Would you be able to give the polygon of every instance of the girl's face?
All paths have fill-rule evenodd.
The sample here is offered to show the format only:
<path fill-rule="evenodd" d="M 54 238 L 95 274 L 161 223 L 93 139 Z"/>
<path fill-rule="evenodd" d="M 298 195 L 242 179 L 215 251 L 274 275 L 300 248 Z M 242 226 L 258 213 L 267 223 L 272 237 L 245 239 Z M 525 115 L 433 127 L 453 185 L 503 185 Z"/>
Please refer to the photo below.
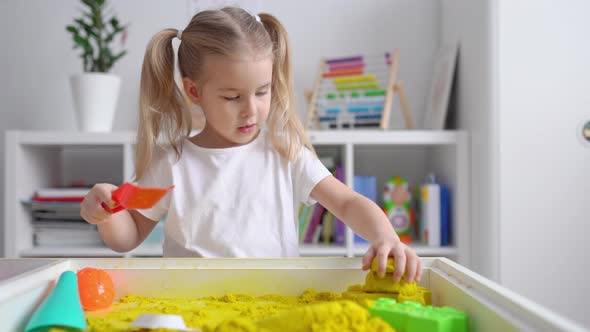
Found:
<path fill-rule="evenodd" d="M 200 84 L 184 78 L 185 89 L 193 101 L 201 107 L 205 115 L 206 121 L 205 128 L 197 137 L 200 146 L 212 148 L 223 148 L 237 146 L 249 143 L 256 137 L 261 127 L 267 120 L 270 108 L 271 97 L 272 61 L 271 57 L 258 58 L 250 57 L 238 59 L 233 59 L 217 56 L 209 56 L 205 62 L 205 70 Z"/>

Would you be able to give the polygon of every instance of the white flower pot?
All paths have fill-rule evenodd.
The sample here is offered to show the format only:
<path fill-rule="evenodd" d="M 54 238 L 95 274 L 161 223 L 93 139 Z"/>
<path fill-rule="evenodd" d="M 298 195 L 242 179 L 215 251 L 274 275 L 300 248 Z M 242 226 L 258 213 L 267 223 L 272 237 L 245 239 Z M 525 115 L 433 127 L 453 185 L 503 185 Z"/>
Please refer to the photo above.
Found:
<path fill-rule="evenodd" d="M 70 80 L 75 111 L 79 130 L 90 132 L 107 132 L 112 130 L 113 120 L 117 104 L 121 81 L 120 77 L 111 74 L 97 73 L 84 73 L 71 76 Z"/>

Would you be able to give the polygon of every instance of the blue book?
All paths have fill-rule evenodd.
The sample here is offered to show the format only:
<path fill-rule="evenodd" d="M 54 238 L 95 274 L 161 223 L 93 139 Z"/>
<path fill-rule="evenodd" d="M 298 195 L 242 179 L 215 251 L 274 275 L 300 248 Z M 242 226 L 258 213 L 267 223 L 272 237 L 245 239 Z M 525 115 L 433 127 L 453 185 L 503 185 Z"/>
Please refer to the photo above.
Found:
<path fill-rule="evenodd" d="M 376 176 L 354 176 L 354 190 L 359 193 L 377 203 L 377 191 Z M 367 243 L 368 241 L 364 239 L 355 233 L 354 236 L 354 243 Z"/>
<path fill-rule="evenodd" d="M 441 246 L 446 246 L 450 245 L 451 241 L 451 215 L 450 210 L 451 206 L 450 201 L 450 195 L 448 187 L 444 184 L 440 184 L 440 194 L 441 232 Z"/>
<path fill-rule="evenodd" d="M 374 176 L 365 176 L 363 180 L 364 181 L 365 189 L 365 196 L 372 200 L 373 202 L 377 203 L 377 188 L 376 177 Z"/>

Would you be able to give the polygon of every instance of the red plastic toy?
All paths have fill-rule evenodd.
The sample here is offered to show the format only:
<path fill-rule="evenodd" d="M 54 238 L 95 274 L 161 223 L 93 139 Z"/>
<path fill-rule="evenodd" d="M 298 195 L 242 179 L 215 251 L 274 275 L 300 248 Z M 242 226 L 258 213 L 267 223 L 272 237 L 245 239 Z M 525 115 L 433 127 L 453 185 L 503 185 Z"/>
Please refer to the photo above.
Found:
<path fill-rule="evenodd" d="M 82 306 L 86 310 L 90 311 L 108 308 L 113 302 L 115 294 L 113 282 L 108 273 L 101 269 L 89 268 L 85 268 L 77 272 L 78 282 L 78 289 Z"/>
<path fill-rule="evenodd" d="M 145 209 L 153 207 L 161 198 L 174 188 L 174 185 L 167 188 L 145 188 L 136 186 L 130 183 L 125 183 L 112 193 L 112 198 L 117 204 L 117 206 L 113 208 L 108 207 L 104 202 L 100 204 L 107 212 L 115 213 L 125 209 Z"/>

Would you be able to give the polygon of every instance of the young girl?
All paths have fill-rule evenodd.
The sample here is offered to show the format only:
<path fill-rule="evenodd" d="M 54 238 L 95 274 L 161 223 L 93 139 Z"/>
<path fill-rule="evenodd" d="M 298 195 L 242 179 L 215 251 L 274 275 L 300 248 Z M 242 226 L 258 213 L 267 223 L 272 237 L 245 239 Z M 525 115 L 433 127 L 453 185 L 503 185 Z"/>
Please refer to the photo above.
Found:
<path fill-rule="evenodd" d="M 220 10 L 203 11 L 195 15 L 185 30 L 167 29 L 156 34 L 147 46 L 141 74 L 140 111 L 136 160 L 136 179 L 141 187 L 176 187 L 153 208 L 142 210 L 127 210 L 112 215 L 101 207 L 101 201 L 114 206 L 111 196 L 116 187 L 110 184 L 96 184 L 83 201 L 81 216 L 90 223 L 96 224 L 103 240 L 113 250 L 123 252 L 136 248 L 148 235 L 159 220 L 166 216 L 163 253 L 168 257 L 282 257 L 298 256 L 298 208 L 300 203 L 311 204 L 319 202 L 372 244 L 363 259 L 363 269 L 368 269 L 373 258 L 377 256 L 379 273 L 384 276 L 387 257 L 392 256 L 395 260 L 394 280 L 400 280 L 404 271 L 407 281 L 420 280 L 422 264 L 415 252 L 400 241 L 386 216 L 376 204 L 335 179 L 314 154 L 293 106 L 294 96 L 287 34 L 277 19 L 270 14 L 252 15 L 239 8 L 228 7 Z M 182 93 L 175 83 L 173 76 L 175 60 L 172 45 L 173 38 L 179 38 L 178 63 L 186 95 L 203 110 L 206 122 L 202 131 L 190 138 L 191 118 Z"/>

